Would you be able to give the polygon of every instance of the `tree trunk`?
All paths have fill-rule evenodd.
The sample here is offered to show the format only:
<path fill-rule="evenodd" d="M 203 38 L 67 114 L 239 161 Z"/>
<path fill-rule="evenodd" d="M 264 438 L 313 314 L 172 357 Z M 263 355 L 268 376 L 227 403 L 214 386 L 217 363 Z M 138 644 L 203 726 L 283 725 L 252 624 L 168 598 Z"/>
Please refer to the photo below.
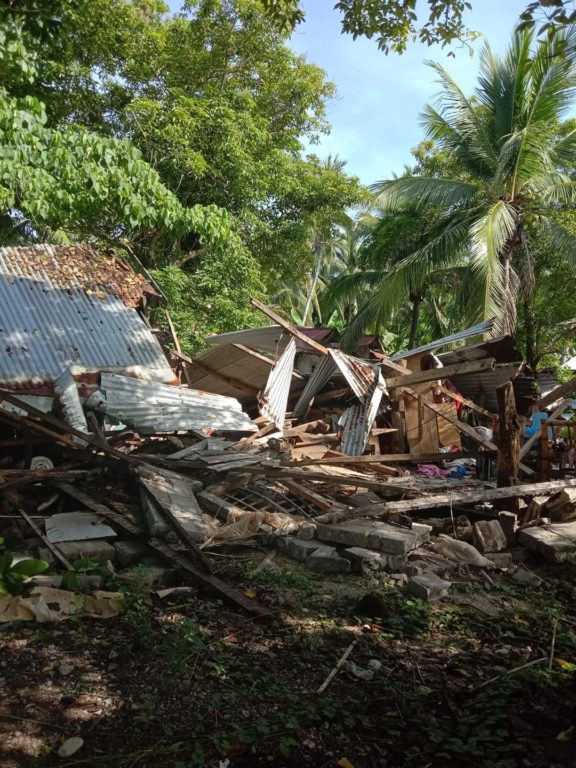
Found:
<path fill-rule="evenodd" d="M 525 347 L 525 359 L 533 370 L 536 368 L 538 360 L 536 349 L 536 332 L 533 299 L 532 293 L 525 297 L 523 302 L 524 308 L 524 325 Z"/>
<path fill-rule="evenodd" d="M 312 317 L 313 301 L 323 262 L 324 252 L 323 244 L 320 244 L 317 250 L 315 271 L 306 304 L 303 317 L 303 325 L 306 326 L 309 320 L 309 314 L 311 322 Z"/>
<path fill-rule="evenodd" d="M 408 345 L 409 349 L 415 348 L 416 344 L 422 299 L 418 295 L 412 299 L 412 311 L 410 331 Z"/>

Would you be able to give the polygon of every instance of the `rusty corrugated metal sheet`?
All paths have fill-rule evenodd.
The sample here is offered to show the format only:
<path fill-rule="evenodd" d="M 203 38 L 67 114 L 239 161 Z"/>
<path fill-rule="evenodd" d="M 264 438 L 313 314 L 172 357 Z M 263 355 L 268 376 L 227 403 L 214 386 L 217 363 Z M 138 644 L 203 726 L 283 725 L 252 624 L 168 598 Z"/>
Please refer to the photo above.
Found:
<path fill-rule="evenodd" d="M 288 344 L 292 336 L 279 325 L 256 327 L 233 332 L 212 335 L 205 339 L 208 346 L 237 343 L 250 347 L 256 350 L 276 356 L 282 353 Z M 318 328 L 299 326 L 298 330 L 319 343 L 326 345 L 338 336 L 338 332 L 332 328 Z M 314 350 L 298 338 L 296 342 L 298 351 L 305 351 L 314 352 Z"/>
<path fill-rule="evenodd" d="M 379 366 L 348 355 L 339 350 L 329 350 L 329 353 L 350 385 L 355 395 L 362 400 L 368 393 L 372 391 L 377 381 L 379 372 Z"/>
<path fill-rule="evenodd" d="M 260 412 L 281 431 L 283 430 L 288 398 L 291 384 L 296 352 L 296 340 L 292 338 L 285 350 L 270 373 L 265 389 L 260 399 Z"/>
<path fill-rule="evenodd" d="M 101 412 L 145 434 L 212 428 L 219 431 L 243 431 L 252 432 L 257 429 L 250 418 L 243 412 L 240 404 L 236 399 L 180 387 L 170 386 L 114 374 L 102 373 L 100 390 L 86 401 L 85 406 Z"/>
<path fill-rule="evenodd" d="M 84 255 L 80 265 L 78 251 L 50 246 L 38 246 L 30 248 L 0 248 L 0 383 L 11 388 L 35 388 L 52 384 L 65 368 L 78 369 L 134 371 L 161 381 L 172 381 L 173 374 L 158 342 L 135 309 L 126 306 L 115 292 L 103 288 L 93 270 L 83 277 L 80 268 L 85 265 L 92 250 L 80 249 Z M 123 288 L 116 277 L 112 288 L 135 298 L 141 287 L 140 281 L 133 287 L 124 276 Z M 91 267 L 100 273 L 101 265 L 96 261 Z M 73 259 L 70 266 L 64 262 L 69 256 Z M 106 279 L 107 274 L 104 268 L 100 278 Z"/>

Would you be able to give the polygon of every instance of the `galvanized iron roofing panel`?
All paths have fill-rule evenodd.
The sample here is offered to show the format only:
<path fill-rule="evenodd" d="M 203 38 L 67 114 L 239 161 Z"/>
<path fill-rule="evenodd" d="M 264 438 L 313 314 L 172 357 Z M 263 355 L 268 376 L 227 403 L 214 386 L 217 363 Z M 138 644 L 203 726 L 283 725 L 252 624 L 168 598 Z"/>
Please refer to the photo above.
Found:
<path fill-rule="evenodd" d="M 199 364 L 211 369 L 219 375 L 215 376 L 197 366 L 191 365 L 187 366 L 191 386 L 197 389 L 233 397 L 246 397 L 246 390 L 239 389 L 231 382 L 224 382 L 220 376 L 230 377 L 254 389 L 254 395 L 265 386 L 271 369 L 274 364 L 274 360 L 264 361 L 257 355 L 253 355 L 231 344 L 226 344 L 221 346 L 209 347 L 194 358 Z"/>
<path fill-rule="evenodd" d="M 144 434 L 212 428 L 221 431 L 255 431 L 256 427 L 248 416 L 242 411 L 240 403 L 233 398 L 221 396 L 182 387 L 176 387 L 114 374 L 102 373 L 100 390 L 85 404 L 122 422 Z"/>
<path fill-rule="evenodd" d="M 471 337 L 488 333 L 492 330 L 495 320 L 493 318 L 484 322 L 448 336 L 434 341 L 429 344 L 418 347 L 395 355 L 390 358 L 393 362 L 416 354 L 441 348 L 442 347 Z"/>
<path fill-rule="evenodd" d="M 112 291 L 100 290 L 97 283 L 89 294 L 80 280 L 69 274 L 65 278 L 53 272 L 63 251 L 46 246 L 33 249 L 0 249 L 0 384 L 23 386 L 53 382 L 65 368 L 122 370 L 144 369 L 143 374 L 164 381 L 172 380 L 173 375 L 159 344 L 136 311 L 128 307 Z M 35 262 L 30 251 L 38 258 Z M 40 258 L 44 253 L 47 261 Z M 45 268 L 49 260 L 51 267 Z"/>
<path fill-rule="evenodd" d="M 292 338 L 288 345 L 271 372 L 260 402 L 260 413 L 274 423 L 279 430 L 283 431 L 289 393 L 292 380 L 296 350 L 296 341 Z"/>

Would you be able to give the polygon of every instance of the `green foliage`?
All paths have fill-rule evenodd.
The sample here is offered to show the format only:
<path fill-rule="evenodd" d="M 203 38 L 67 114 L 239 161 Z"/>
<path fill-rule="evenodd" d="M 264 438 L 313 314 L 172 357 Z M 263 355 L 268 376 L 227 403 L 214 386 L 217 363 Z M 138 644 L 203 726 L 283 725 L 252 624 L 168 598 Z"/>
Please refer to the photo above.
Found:
<path fill-rule="evenodd" d="M 13 554 L 6 549 L 4 545 L 4 540 L 0 537 L 0 594 L 6 594 L 17 595 L 21 594 L 24 588 L 24 582 L 29 578 L 44 572 L 49 568 L 49 564 L 43 560 L 35 559 L 25 559 L 14 563 Z"/>
<path fill-rule="evenodd" d="M 437 216 L 438 227 L 428 240 L 397 264 L 389 278 L 396 291 L 407 291 L 423 273 L 447 269 L 456 259 L 470 267 L 467 313 L 470 320 L 497 317 L 496 334 L 514 332 L 519 300 L 523 302 L 526 358 L 532 363 L 536 360 L 533 309 L 538 237 L 566 264 L 573 264 L 576 253 L 576 238 L 558 217 L 558 210 L 569 209 L 574 200 L 573 178 L 563 169 L 572 168 L 576 161 L 576 132 L 557 130 L 573 99 L 573 85 L 576 74 L 576 58 L 573 29 L 540 43 L 534 53 L 532 33 L 517 33 L 506 55 L 499 59 L 486 45 L 481 56 L 479 85 L 474 98 L 467 98 L 445 69 L 433 64 L 443 88 L 437 107 L 427 106 L 422 119 L 429 137 L 452 162 L 433 167 L 425 154 L 423 160 L 432 175 L 403 177 L 374 185 L 383 210 L 399 212 L 409 206 L 426 217 Z M 438 173 L 454 164 L 460 169 L 453 178 L 444 178 Z"/>
<path fill-rule="evenodd" d="M 194 354 L 203 347 L 206 336 L 214 333 L 230 331 L 262 324 L 263 315 L 252 308 L 249 302 L 251 298 L 262 298 L 264 289 L 257 262 L 249 253 L 240 249 L 236 252 L 210 253 L 203 257 L 195 269 L 184 271 L 178 267 L 171 265 L 153 271 L 153 275 L 168 299 L 171 315 L 178 329 L 183 350 L 188 354 Z M 162 323 L 162 315 L 158 312 L 158 320 Z"/>

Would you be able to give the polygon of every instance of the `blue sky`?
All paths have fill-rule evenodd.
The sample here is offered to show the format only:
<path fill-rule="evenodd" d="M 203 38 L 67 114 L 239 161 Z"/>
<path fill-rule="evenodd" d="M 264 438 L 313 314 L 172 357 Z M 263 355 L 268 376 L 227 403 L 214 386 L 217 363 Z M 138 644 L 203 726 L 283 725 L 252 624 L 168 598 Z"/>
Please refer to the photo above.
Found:
<path fill-rule="evenodd" d="M 428 58 L 442 63 L 466 92 L 473 92 L 478 66 L 478 54 L 470 56 L 466 49 L 455 50 L 457 59 L 447 58 L 447 52 L 438 46 L 429 47 L 411 42 L 402 57 L 396 54 L 383 55 L 374 42 L 341 34 L 339 15 L 333 10 L 334 0 L 305 0 L 306 21 L 298 27 L 291 39 L 293 49 L 324 69 L 330 80 L 336 84 L 339 96 L 328 105 L 328 117 L 333 130 L 312 150 L 322 157 L 330 153 L 347 160 L 347 171 L 357 175 L 367 184 L 389 177 L 394 171 L 400 172 L 405 164 L 411 162 L 410 149 L 424 137 L 417 118 L 424 105 L 433 100 L 438 91 L 435 73 L 423 64 Z M 505 50 L 518 17 L 527 4 L 527 0 L 471 0 L 473 9 L 467 16 L 468 26 L 484 35 L 496 53 Z M 473 45 L 477 52 L 482 44 L 481 39 Z"/>

